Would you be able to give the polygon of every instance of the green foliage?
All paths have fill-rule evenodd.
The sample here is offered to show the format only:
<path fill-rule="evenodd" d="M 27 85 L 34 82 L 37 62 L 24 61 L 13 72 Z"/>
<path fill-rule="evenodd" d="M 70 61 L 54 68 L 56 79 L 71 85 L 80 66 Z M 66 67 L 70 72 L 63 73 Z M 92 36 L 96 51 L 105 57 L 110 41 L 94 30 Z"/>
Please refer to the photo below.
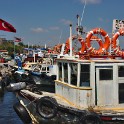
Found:
<path fill-rule="evenodd" d="M 4 41 L 6 42 L 1 42 L 0 46 L 0 50 L 7 50 L 10 56 L 13 52 L 14 54 L 14 42 L 12 41 Z M 22 53 L 23 52 L 23 48 L 24 48 L 27 46 L 25 45 L 21 42 L 15 45 L 15 52 L 18 53 Z"/>

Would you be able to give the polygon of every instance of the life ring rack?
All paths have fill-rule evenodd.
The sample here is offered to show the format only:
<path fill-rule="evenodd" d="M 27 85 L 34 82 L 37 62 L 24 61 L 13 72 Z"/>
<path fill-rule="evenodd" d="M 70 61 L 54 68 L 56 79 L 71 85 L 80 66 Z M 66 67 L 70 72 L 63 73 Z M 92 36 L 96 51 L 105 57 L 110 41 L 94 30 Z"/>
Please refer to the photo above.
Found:
<path fill-rule="evenodd" d="M 117 44 L 117 40 L 119 36 L 124 36 L 124 30 L 121 29 L 113 35 L 111 43 L 112 50 L 113 50 L 115 54 L 121 57 L 124 57 L 124 50 L 123 52 Z"/>
<path fill-rule="evenodd" d="M 110 39 L 108 35 L 103 29 L 99 28 L 95 28 L 89 32 L 86 37 L 86 45 L 87 51 L 91 53 L 91 54 L 98 55 L 106 54 L 108 49 L 110 45 Z M 91 46 L 91 42 L 94 35 L 95 34 L 99 34 L 103 36 L 105 40 L 104 44 L 101 39 L 97 37 L 96 38 L 97 43 L 98 42 L 100 47 L 99 48 L 98 50 Z"/>

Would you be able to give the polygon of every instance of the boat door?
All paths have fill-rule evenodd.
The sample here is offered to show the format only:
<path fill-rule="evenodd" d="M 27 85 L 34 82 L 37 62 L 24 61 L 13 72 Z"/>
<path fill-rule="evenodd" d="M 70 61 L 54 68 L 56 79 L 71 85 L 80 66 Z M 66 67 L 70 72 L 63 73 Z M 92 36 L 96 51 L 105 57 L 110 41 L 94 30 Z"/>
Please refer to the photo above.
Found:
<path fill-rule="evenodd" d="M 94 98 L 96 98 L 95 102 L 96 100 L 96 105 L 99 106 L 104 106 L 112 104 L 113 100 L 112 101 L 113 91 L 114 93 L 113 89 L 114 91 L 113 86 L 113 66 L 109 66 L 105 67 L 106 66 L 99 66 L 101 67 L 96 67 L 96 97 Z"/>

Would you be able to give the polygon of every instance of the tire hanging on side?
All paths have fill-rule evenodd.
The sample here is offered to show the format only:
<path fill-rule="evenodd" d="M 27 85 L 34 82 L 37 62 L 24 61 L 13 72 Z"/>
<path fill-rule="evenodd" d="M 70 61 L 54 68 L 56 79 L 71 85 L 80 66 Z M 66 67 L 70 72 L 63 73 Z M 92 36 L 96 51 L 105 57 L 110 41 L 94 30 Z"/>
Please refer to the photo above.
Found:
<path fill-rule="evenodd" d="M 31 122 L 31 118 L 28 112 L 24 106 L 20 103 L 17 103 L 13 105 L 13 107 L 15 111 L 22 121 L 26 124 L 30 124 Z"/>
<path fill-rule="evenodd" d="M 58 105 L 55 99 L 48 96 L 47 96 L 40 98 L 36 105 L 37 112 L 38 112 L 41 117 L 47 119 L 51 119 L 55 117 L 57 113 L 57 107 Z"/>

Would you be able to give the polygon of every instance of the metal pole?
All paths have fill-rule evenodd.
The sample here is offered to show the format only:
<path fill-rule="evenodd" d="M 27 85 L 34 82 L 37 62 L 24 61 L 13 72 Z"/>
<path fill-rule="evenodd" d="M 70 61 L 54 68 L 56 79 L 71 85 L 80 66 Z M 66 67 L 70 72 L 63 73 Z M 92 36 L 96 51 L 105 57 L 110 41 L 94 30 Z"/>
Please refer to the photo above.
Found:
<path fill-rule="evenodd" d="M 28 43 L 28 56 L 29 54 L 29 41 Z"/>
<path fill-rule="evenodd" d="M 14 41 L 14 63 L 15 61 L 15 39 Z"/>
<path fill-rule="evenodd" d="M 34 63 L 35 61 L 35 50 L 33 50 L 33 51 Z"/>
<path fill-rule="evenodd" d="M 78 35 L 80 35 L 79 29 L 80 27 L 80 19 L 79 15 L 77 15 L 78 23 Z"/>
<path fill-rule="evenodd" d="M 70 56 L 72 56 L 72 24 L 70 24 L 70 39 L 69 37 L 70 41 Z"/>
<path fill-rule="evenodd" d="M 114 35 L 115 31 L 115 22 L 116 20 L 114 18 L 113 22 L 112 33 L 112 37 Z M 112 47 L 110 42 L 110 48 L 109 51 L 111 55 L 112 52 Z M 111 43 L 111 39 L 110 37 L 110 41 Z"/>

